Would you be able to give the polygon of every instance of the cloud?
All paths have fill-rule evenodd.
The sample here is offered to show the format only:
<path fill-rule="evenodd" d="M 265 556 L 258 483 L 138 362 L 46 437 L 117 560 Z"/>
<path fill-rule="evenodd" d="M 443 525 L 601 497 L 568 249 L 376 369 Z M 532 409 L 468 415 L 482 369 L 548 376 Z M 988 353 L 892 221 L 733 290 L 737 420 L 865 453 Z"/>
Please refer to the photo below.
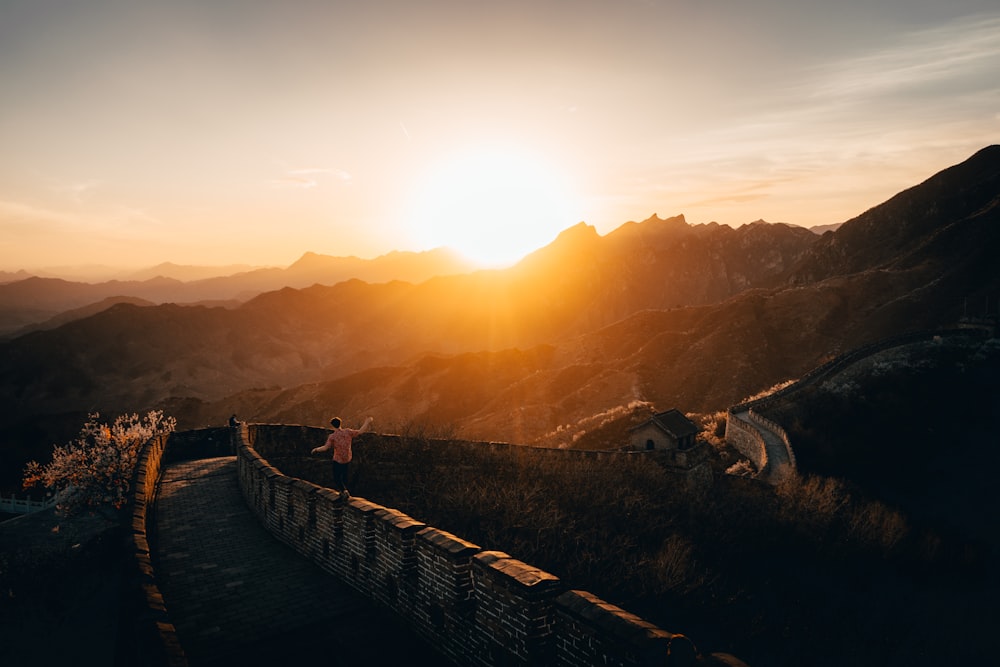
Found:
<path fill-rule="evenodd" d="M 791 73 L 783 89 L 775 91 L 771 107 L 735 117 L 730 124 L 674 140 L 661 163 L 651 165 L 652 180 L 679 205 L 712 207 L 771 198 L 761 204 L 790 207 L 794 201 L 806 202 L 808 196 L 828 207 L 835 200 L 841 202 L 832 216 L 843 216 L 855 207 L 858 211 L 982 147 L 997 130 L 997 103 L 1000 93 L 1000 14 L 969 17 L 936 27 L 914 30 L 890 38 L 879 47 L 847 55 Z M 714 196 L 712 190 L 722 190 L 723 196 Z M 777 216 L 764 210 L 759 215 Z"/>
<path fill-rule="evenodd" d="M 11 228 L 22 227 L 27 228 L 36 226 L 49 227 L 59 227 L 80 226 L 82 222 L 80 216 L 20 202 L 8 200 L 0 200 L 0 228 Z"/>
<path fill-rule="evenodd" d="M 69 184 L 55 187 L 58 192 L 68 193 L 74 202 L 79 204 L 84 202 L 84 201 L 90 193 L 103 184 L 102 181 L 93 179 L 75 182 Z"/>
<path fill-rule="evenodd" d="M 29 231 L 33 234 L 58 233 L 77 233 L 81 231 L 92 233 L 118 232 L 125 228 L 137 229 L 145 226 L 158 225 L 159 221 L 145 209 L 121 204 L 99 213 L 80 214 L 77 210 L 66 211 L 35 205 L 13 200 L 0 200 L 0 229 L 11 231 Z"/>
<path fill-rule="evenodd" d="M 337 181 L 346 183 L 352 180 L 352 175 L 348 172 L 339 169 L 320 167 L 308 167 L 304 168 L 286 169 L 284 175 L 269 181 L 271 186 L 277 188 L 308 189 L 319 187 L 321 179 L 328 176 Z"/>
<path fill-rule="evenodd" d="M 289 176 L 273 179 L 269 182 L 272 187 L 279 188 L 297 188 L 306 189 L 315 188 L 318 184 L 317 179 L 303 177 Z"/>
<path fill-rule="evenodd" d="M 144 208 L 125 205 L 121 205 L 117 209 L 113 216 L 114 220 L 125 224 L 141 226 L 159 226 L 162 222 Z"/>
<path fill-rule="evenodd" d="M 977 16 L 941 26 L 907 33 L 895 43 L 878 51 L 839 61 L 816 69 L 813 73 L 818 84 L 813 91 L 813 97 L 829 101 L 854 101 L 893 96 L 928 95 L 947 101 L 950 96 L 941 96 L 942 90 L 953 95 L 961 92 L 980 94 L 986 90 L 996 91 L 1000 86 L 996 73 L 1000 67 L 1000 16 Z"/>

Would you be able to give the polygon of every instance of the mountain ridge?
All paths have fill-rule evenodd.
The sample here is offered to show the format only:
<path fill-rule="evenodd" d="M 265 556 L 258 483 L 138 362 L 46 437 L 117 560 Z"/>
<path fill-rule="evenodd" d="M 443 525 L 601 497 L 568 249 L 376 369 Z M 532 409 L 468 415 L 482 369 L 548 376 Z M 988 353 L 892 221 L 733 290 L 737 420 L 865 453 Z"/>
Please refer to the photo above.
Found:
<path fill-rule="evenodd" d="M 994 258 L 1000 245 L 996 177 L 999 152 L 985 151 L 947 174 L 947 198 L 924 220 L 895 226 L 888 245 L 877 234 L 870 245 L 863 242 L 872 220 L 897 219 L 942 190 L 935 176 L 823 235 L 785 224 L 691 225 L 681 216 L 626 223 L 603 237 L 583 222 L 510 268 L 434 277 L 419 283 L 350 281 L 264 292 L 236 308 L 117 305 L 96 315 L 0 344 L 0 434 L 28 433 L 48 416 L 92 410 L 137 411 L 160 406 L 175 413 L 184 428 L 223 422 L 233 410 L 249 420 L 324 424 L 330 414 L 374 414 L 381 424 L 418 424 L 477 439 L 511 438 L 530 443 L 560 427 L 635 402 L 692 412 L 717 411 L 778 382 L 794 378 L 838 353 L 903 331 L 948 326 L 959 320 L 966 299 L 996 299 L 1000 286 Z M 866 251 L 861 257 L 845 256 L 844 248 Z"/>
<path fill-rule="evenodd" d="M 308 252 L 287 268 L 258 268 L 234 274 L 184 281 L 159 274 L 139 280 L 113 280 L 91 283 L 35 276 L 28 276 L 0 284 L 0 337 L 9 337 L 32 330 L 34 326 L 66 312 L 88 307 L 108 299 L 130 297 L 157 303 L 243 302 L 261 293 L 287 287 L 306 287 L 316 284 L 332 284 L 354 278 L 367 279 L 371 282 L 398 280 L 421 281 L 440 274 L 464 273 L 471 270 L 473 266 L 448 249 L 440 248 L 423 252 L 394 251 L 370 260 L 353 257 L 335 257 Z"/>

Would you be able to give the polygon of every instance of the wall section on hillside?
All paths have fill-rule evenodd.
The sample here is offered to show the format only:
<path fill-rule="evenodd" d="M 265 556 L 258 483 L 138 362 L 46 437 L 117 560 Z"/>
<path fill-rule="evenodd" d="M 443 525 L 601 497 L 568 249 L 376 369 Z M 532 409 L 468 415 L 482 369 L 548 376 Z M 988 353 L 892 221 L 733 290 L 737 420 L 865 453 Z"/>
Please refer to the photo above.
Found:
<path fill-rule="evenodd" d="M 559 578 L 498 551 L 483 551 L 479 546 L 391 509 L 357 497 L 343 501 L 335 491 L 286 475 L 270 464 L 253 445 L 277 454 L 300 453 L 301 443 L 321 441 L 322 428 L 249 426 L 242 429 L 242 441 L 237 444 L 240 484 L 249 505 L 273 535 L 373 600 L 395 611 L 444 655 L 457 665 L 558 665 L 583 667 L 593 665 L 696 665 L 696 650 L 685 636 L 667 632 L 583 591 L 567 591 Z"/>

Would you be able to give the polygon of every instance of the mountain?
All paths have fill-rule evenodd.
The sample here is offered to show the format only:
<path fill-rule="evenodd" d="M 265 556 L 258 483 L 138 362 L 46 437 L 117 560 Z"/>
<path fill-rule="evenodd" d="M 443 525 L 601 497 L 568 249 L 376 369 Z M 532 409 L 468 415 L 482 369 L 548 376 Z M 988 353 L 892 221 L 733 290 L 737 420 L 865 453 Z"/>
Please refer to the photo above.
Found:
<path fill-rule="evenodd" d="M 739 290 L 776 280 L 815 238 L 809 231 L 783 226 L 751 226 L 735 230 L 722 226 L 689 226 L 680 218 L 661 220 L 655 216 L 641 223 L 630 223 L 603 239 L 587 224 L 571 228 L 511 269 L 432 278 L 416 285 L 400 281 L 372 284 L 358 280 L 264 293 L 236 309 L 164 305 L 142 308 L 118 305 L 51 331 L 35 332 L 0 345 L 0 424 L 43 418 L 47 414 L 77 410 L 140 411 L 151 406 L 206 403 L 225 410 L 239 392 L 320 382 L 380 367 L 405 367 L 427 354 L 450 355 L 530 348 L 597 329 L 639 310 L 673 308 L 723 298 Z M 754 263 L 747 253 L 766 254 L 767 262 Z M 399 406 L 398 417 L 405 420 L 410 411 Z M 322 258 L 307 257 L 307 265 Z"/>
<path fill-rule="evenodd" d="M 835 231 L 841 227 L 843 223 L 833 223 L 835 224 L 817 225 L 809 228 L 812 232 L 818 235 L 822 235 L 829 231 Z"/>
<path fill-rule="evenodd" d="M 380 418 L 450 427 L 470 437 L 489 439 L 507 432 L 526 442 L 542 439 L 561 426 L 568 435 L 577 422 L 636 401 L 703 412 L 717 411 L 779 382 L 795 378 L 839 353 L 902 332 L 955 326 L 970 301 L 997 304 L 1000 275 L 994 260 L 1000 245 L 996 205 L 1000 152 L 990 148 L 944 174 L 948 198 L 936 205 L 930 203 L 943 186 L 937 176 L 822 236 L 778 225 L 756 224 L 737 229 L 689 225 L 681 218 L 627 223 L 602 239 L 589 227 L 579 224 L 502 276 L 505 289 L 463 281 L 455 298 L 464 305 L 448 324 L 466 331 L 485 319 L 476 308 L 489 302 L 495 314 L 510 294 L 521 294 L 511 315 L 478 332 L 480 356 L 445 348 L 443 336 L 430 357 L 397 367 L 336 373 L 336 379 L 258 395 L 243 393 L 227 399 L 250 418 L 323 423 L 325 410 L 356 415 L 374 411 Z M 856 230 L 876 229 L 880 220 L 903 220 L 882 252 L 885 231 L 874 234 L 867 244 Z M 850 246 L 845 263 L 832 269 L 824 248 Z M 515 364 L 506 352 L 488 352 L 487 341 L 498 339 L 521 352 Z M 201 418 L 216 421 L 224 417 L 222 406 L 205 405 Z M 907 219 L 928 208 L 936 209 L 933 224 Z M 503 370 L 512 364 L 524 368 L 514 381 L 503 380 Z M 742 264 L 729 250 L 747 248 Z M 407 330 L 419 334 L 421 324 Z"/>
<path fill-rule="evenodd" d="M 179 265 L 168 261 L 155 266 L 135 271 L 124 278 L 129 281 L 143 281 L 158 278 L 169 278 L 183 282 L 187 282 L 244 273 L 261 268 L 246 265 L 209 266 Z"/>
<path fill-rule="evenodd" d="M 286 287 L 306 287 L 316 284 L 332 285 L 353 278 L 376 282 L 395 280 L 418 282 L 434 276 L 468 272 L 472 266 L 447 248 L 422 252 L 394 252 L 369 260 L 352 257 L 330 257 L 309 252 L 288 268 L 267 268 L 185 282 L 166 275 L 190 275 L 199 267 L 179 267 L 168 263 L 143 273 L 157 275 L 141 280 L 115 280 L 91 284 L 52 278 L 30 277 L 0 285 L 0 337 L 10 337 L 69 310 L 76 309 L 114 297 L 128 296 L 156 303 L 189 303 L 244 301 L 261 293 Z"/>
<path fill-rule="evenodd" d="M 73 282 L 55 278 L 30 277 L 19 281 L 0 285 L 0 336 L 7 336 L 23 328 L 52 318 L 63 312 L 96 303 L 112 297 L 129 296 L 157 303 L 169 301 L 184 288 L 184 284 L 173 279 L 158 278 L 141 282 L 111 281 L 95 284 Z"/>
<path fill-rule="evenodd" d="M 0 271 L 0 284 L 5 284 L 22 280 L 31 277 L 31 274 L 23 270 L 15 272 Z"/>
<path fill-rule="evenodd" d="M 790 275 L 792 284 L 812 283 L 826 278 L 882 268 L 893 270 L 916 266 L 923 261 L 948 262 L 962 259 L 955 254 L 977 249 L 976 239 L 983 234 L 990 236 L 996 233 L 995 221 L 1000 210 L 1000 145 L 982 149 L 963 163 L 944 170 L 923 182 L 896 195 L 889 200 L 844 223 L 835 234 L 823 236 L 800 261 Z M 951 243 L 952 252 L 944 246 Z"/>
<path fill-rule="evenodd" d="M 118 296 L 106 298 L 100 301 L 83 307 L 65 311 L 43 322 L 29 325 L 15 333 L 14 337 L 41 330 L 50 330 L 72 321 L 85 318 L 103 311 L 117 304 L 125 303 L 137 306 L 149 306 L 156 305 L 152 302 L 135 297 Z"/>
<path fill-rule="evenodd" d="M 689 225 L 682 216 L 629 222 L 603 237 L 583 222 L 566 230 L 551 243 L 508 269 L 435 277 L 420 282 L 351 280 L 264 292 L 236 308 L 116 305 L 90 317 L 0 343 L 0 436 L 10 440 L 34 432 L 60 415 L 163 408 L 178 417 L 181 428 L 223 423 L 234 410 L 244 419 L 324 424 L 332 411 L 351 421 L 355 415 L 373 414 L 383 428 L 423 427 L 469 438 L 557 443 L 554 433 L 572 434 L 579 424 L 637 402 L 698 413 L 721 410 L 780 381 L 796 378 L 837 353 L 901 332 L 955 325 L 970 300 L 996 300 L 1000 287 L 997 267 L 1000 151 L 994 146 L 820 236 L 804 228 L 759 222 L 734 229 L 717 224 Z M 305 276 L 327 260 L 307 254 L 296 270 Z"/>

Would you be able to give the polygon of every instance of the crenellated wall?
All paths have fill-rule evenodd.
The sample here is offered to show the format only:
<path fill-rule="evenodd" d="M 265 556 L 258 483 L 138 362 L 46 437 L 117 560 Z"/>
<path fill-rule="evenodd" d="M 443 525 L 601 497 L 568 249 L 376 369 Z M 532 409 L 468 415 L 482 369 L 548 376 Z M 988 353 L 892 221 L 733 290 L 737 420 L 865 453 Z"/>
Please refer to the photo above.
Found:
<path fill-rule="evenodd" d="M 119 647 L 119 657 L 126 665 L 186 667 L 188 663 L 158 586 L 152 559 L 150 534 L 158 488 L 169 438 L 166 433 L 151 438 L 141 449 L 132 479 L 131 526 L 128 545 L 134 566 L 130 582 L 125 588 L 121 623 L 130 623 L 132 631 L 128 645 Z"/>
<path fill-rule="evenodd" d="M 619 608 L 582 591 L 567 590 L 559 578 L 498 551 L 490 551 L 394 510 L 357 497 L 344 501 L 333 491 L 280 472 L 264 456 L 287 454 L 290 441 L 321 442 L 326 431 L 304 427 L 276 427 L 244 426 L 237 451 L 240 485 L 248 503 L 263 524 L 276 537 L 373 600 L 392 609 L 435 648 L 456 664 L 478 666 L 551 665 L 590 667 L 594 665 L 671 667 L 696 664 L 696 649 L 685 636 L 666 632 Z M 295 438 L 287 429 L 302 429 Z"/>
<path fill-rule="evenodd" d="M 748 409 L 748 418 L 755 424 L 777 435 L 783 444 L 791 471 L 797 468 L 796 460 L 789 436 L 783 427 L 777 422 L 764 416 L 754 409 Z"/>
<path fill-rule="evenodd" d="M 725 441 L 752 462 L 758 472 L 765 469 L 767 463 L 767 449 L 764 437 L 760 430 L 752 424 L 735 416 L 735 408 L 731 408 L 727 415 Z"/>
<path fill-rule="evenodd" d="M 233 430 L 229 428 L 209 428 L 156 435 L 144 444 L 140 451 L 132 478 L 132 494 L 129 508 L 131 523 L 127 546 L 134 566 L 122 600 L 122 623 L 131 625 L 132 633 L 122 633 L 129 638 L 118 647 L 119 661 L 123 664 L 154 667 L 186 667 L 188 662 L 158 586 L 151 548 L 154 511 L 163 469 L 169 462 L 232 455 L 234 450 Z"/>
<path fill-rule="evenodd" d="M 713 484 L 709 447 L 705 442 L 686 450 L 582 450 L 547 448 L 496 442 L 422 438 L 378 433 L 365 433 L 357 439 L 354 457 L 365 468 L 378 470 L 379 477 L 385 479 L 401 478 L 409 482 L 413 476 L 414 456 L 418 457 L 421 470 L 444 466 L 450 469 L 466 467 L 480 469 L 506 464 L 513 460 L 519 461 L 522 465 L 544 467 L 580 460 L 611 464 L 617 461 L 639 458 L 652 461 L 691 489 L 707 489 Z M 309 450 L 325 441 L 327 430 L 297 425 L 269 425 L 251 430 L 252 445 L 285 473 L 321 484 L 333 483 L 327 458 L 308 457 Z M 401 450 L 408 453 L 400 457 Z"/>

